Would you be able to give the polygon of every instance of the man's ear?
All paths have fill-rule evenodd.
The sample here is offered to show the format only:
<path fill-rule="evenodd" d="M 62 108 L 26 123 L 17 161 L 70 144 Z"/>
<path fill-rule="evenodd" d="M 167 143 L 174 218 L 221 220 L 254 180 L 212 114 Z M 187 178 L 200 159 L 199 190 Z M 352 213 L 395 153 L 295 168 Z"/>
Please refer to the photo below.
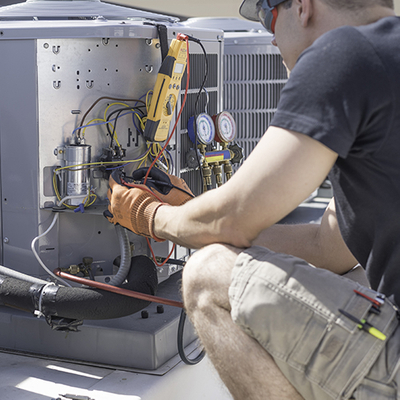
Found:
<path fill-rule="evenodd" d="M 300 19 L 301 24 L 303 27 L 307 27 L 313 14 L 313 1 L 316 1 L 314 0 L 294 0 L 294 4 L 297 8 L 297 14 Z"/>

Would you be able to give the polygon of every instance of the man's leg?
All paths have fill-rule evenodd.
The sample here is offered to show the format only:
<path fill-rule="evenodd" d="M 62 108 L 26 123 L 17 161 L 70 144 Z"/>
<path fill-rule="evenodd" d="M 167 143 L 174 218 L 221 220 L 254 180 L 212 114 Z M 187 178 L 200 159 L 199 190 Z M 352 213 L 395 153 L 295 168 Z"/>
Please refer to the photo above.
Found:
<path fill-rule="evenodd" d="M 195 327 L 200 339 L 205 347 L 207 353 L 222 379 L 235 399 L 259 400 L 299 400 L 303 399 L 283 375 L 270 355 L 260 346 L 258 342 L 243 332 L 241 328 L 232 321 L 230 313 L 231 308 L 229 303 L 228 290 L 231 280 L 231 272 L 237 256 L 241 250 L 228 246 L 215 244 L 196 252 L 190 259 L 185 267 L 183 277 L 183 297 L 188 315 Z"/>

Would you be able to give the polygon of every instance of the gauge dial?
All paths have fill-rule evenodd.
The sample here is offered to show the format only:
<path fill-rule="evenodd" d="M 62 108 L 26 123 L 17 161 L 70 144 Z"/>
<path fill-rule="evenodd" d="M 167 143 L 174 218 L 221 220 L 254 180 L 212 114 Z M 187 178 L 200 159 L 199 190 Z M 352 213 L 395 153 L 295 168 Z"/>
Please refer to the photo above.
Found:
<path fill-rule="evenodd" d="M 215 134 L 215 128 L 214 123 L 212 119 L 208 114 L 203 113 L 199 115 L 198 116 L 196 120 L 197 126 L 197 135 L 199 142 L 205 145 L 209 144 L 214 140 Z"/>
<path fill-rule="evenodd" d="M 196 130 L 194 124 L 194 116 L 190 117 L 188 124 L 188 131 L 189 137 L 193 144 L 197 145 L 199 143 L 205 145 L 210 144 L 214 140 L 215 136 L 215 128 L 213 120 L 208 114 L 202 113 L 197 116 L 196 121 Z"/>
<path fill-rule="evenodd" d="M 229 112 L 224 111 L 212 117 L 215 123 L 216 131 L 216 135 L 215 140 L 219 142 L 223 142 L 227 143 L 231 142 L 235 139 L 236 135 L 236 124 L 234 119 Z"/>

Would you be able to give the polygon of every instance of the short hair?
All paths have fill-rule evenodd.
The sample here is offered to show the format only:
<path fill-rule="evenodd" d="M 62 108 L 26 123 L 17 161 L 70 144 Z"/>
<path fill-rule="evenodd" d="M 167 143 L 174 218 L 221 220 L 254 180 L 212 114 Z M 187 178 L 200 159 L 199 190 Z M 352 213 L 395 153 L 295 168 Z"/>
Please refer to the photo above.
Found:
<path fill-rule="evenodd" d="M 359 10 L 366 7 L 377 6 L 381 6 L 389 8 L 394 9 L 394 0 L 320 0 L 334 9 L 353 10 Z M 292 5 L 293 0 L 287 0 L 282 3 L 285 9 L 289 9 Z"/>
<path fill-rule="evenodd" d="M 389 8 L 394 9 L 394 4 L 393 0 L 320 0 L 334 9 L 340 9 L 352 11 L 358 10 L 369 7 L 374 6 L 381 6 Z"/>
<path fill-rule="evenodd" d="M 286 0 L 286 1 L 282 3 L 283 7 L 286 9 L 287 9 L 291 8 L 293 0 Z"/>

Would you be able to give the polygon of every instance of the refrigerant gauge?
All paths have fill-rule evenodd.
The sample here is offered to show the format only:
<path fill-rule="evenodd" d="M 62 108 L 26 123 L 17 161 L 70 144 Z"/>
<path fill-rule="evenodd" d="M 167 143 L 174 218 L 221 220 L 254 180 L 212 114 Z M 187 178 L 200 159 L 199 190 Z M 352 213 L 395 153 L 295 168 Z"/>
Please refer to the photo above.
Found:
<path fill-rule="evenodd" d="M 234 119 L 229 112 L 225 111 L 213 116 L 213 121 L 214 119 L 216 134 L 214 139 L 218 142 L 223 142 L 227 143 L 231 142 L 235 139 L 236 135 L 236 124 Z"/>
<path fill-rule="evenodd" d="M 197 142 L 196 140 L 196 134 L 194 130 L 194 117 L 190 117 L 188 124 L 188 133 L 191 140 L 195 145 L 196 142 L 206 145 L 210 144 L 215 138 L 215 128 L 213 120 L 207 113 L 203 113 L 198 115 L 196 119 L 197 137 Z"/>

